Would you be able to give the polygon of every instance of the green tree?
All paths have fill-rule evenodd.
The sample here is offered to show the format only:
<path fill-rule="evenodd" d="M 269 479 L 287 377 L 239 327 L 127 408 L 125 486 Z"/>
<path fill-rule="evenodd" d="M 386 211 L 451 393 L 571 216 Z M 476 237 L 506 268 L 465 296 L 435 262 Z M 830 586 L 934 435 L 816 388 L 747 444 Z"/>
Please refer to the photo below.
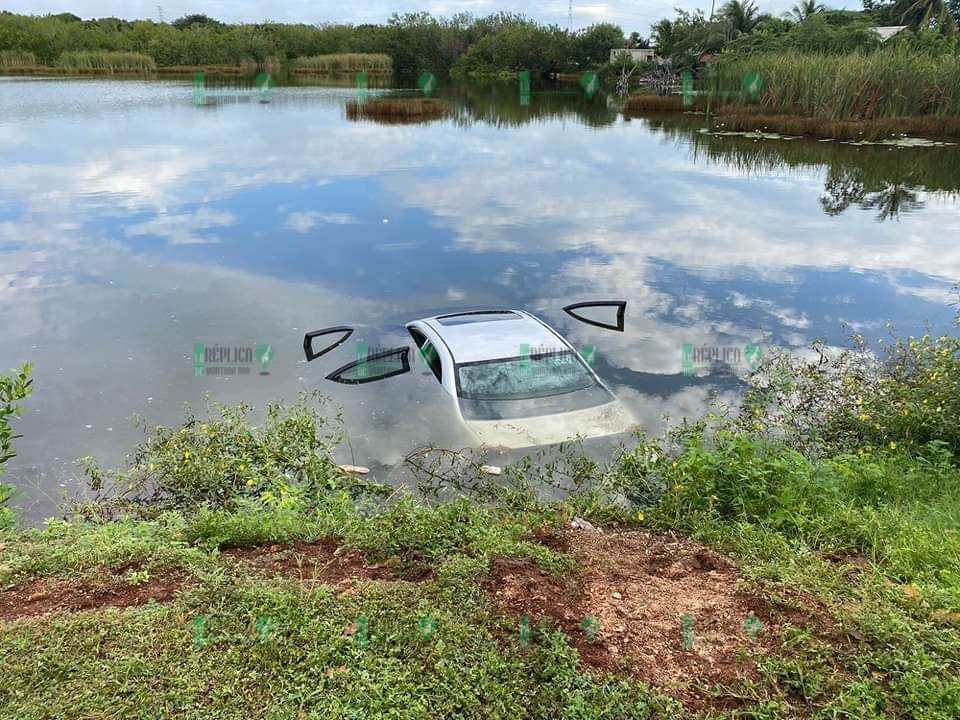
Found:
<path fill-rule="evenodd" d="M 219 21 L 209 17 L 204 14 L 188 14 L 177 19 L 172 22 L 173 26 L 179 29 L 183 29 L 198 25 L 202 26 L 205 25 L 222 26 L 224 24 Z"/>
<path fill-rule="evenodd" d="M 944 35 L 953 35 L 957 33 L 957 23 L 946 0 L 898 0 L 895 6 L 895 10 L 901 13 L 901 21 L 916 29 L 930 28 L 934 24 Z"/>
<path fill-rule="evenodd" d="M 825 6 L 815 0 L 802 0 L 796 5 L 794 5 L 792 9 L 786 16 L 792 18 L 798 22 L 802 22 L 814 15 L 822 12 L 826 10 Z"/>
<path fill-rule="evenodd" d="M 729 23 L 732 29 L 736 34 L 747 33 L 751 32 L 757 25 L 761 17 L 757 6 L 750 0 L 729 0 L 726 4 L 721 7 L 720 13 L 721 17 Z"/>

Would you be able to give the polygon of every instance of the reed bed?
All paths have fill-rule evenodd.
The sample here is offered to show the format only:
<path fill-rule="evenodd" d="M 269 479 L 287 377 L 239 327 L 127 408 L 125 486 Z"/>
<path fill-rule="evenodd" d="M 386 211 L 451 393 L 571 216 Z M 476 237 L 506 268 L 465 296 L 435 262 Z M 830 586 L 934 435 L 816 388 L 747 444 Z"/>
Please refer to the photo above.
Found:
<path fill-rule="evenodd" d="M 937 56 L 895 49 L 867 54 L 828 55 L 791 52 L 720 59 L 710 83 L 714 93 L 727 91 L 732 102 L 759 106 L 767 113 L 814 117 L 832 121 L 867 120 L 933 115 L 960 115 L 960 56 L 950 55 Z M 755 99 L 740 91 L 744 77 L 750 73 L 760 73 L 763 83 Z"/>
<path fill-rule="evenodd" d="M 390 56 L 385 54 L 355 53 L 337 53 L 305 57 L 298 57 L 292 64 L 293 73 L 312 74 L 336 73 L 365 71 L 376 73 L 392 73 L 392 60 Z"/>
<path fill-rule="evenodd" d="M 157 69 L 156 64 L 152 57 L 140 53 L 97 51 L 63 52 L 57 61 L 57 68 L 63 72 L 83 74 L 93 73 L 98 74 L 145 74 L 154 73 Z"/>
<path fill-rule="evenodd" d="M 35 56 L 32 52 L 16 50 L 5 50 L 0 52 L 0 69 L 28 69 L 38 67 Z"/>
<path fill-rule="evenodd" d="M 395 122 L 415 122 L 427 119 L 435 119 L 447 115 L 450 111 L 450 104 L 445 100 L 421 98 L 374 98 L 362 103 L 355 101 L 348 101 L 346 108 L 347 117 L 352 120 L 363 118 L 369 118 Z"/>

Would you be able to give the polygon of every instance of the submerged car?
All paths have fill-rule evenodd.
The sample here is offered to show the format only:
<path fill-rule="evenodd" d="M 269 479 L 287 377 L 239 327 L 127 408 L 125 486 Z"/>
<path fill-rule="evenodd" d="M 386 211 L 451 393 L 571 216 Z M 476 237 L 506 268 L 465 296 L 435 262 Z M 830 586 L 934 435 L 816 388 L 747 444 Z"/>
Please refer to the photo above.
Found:
<path fill-rule="evenodd" d="M 406 326 L 415 346 L 415 353 L 431 371 L 463 424 L 483 445 L 516 448 L 557 443 L 575 436 L 592 438 L 624 433 L 634 425 L 634 419 L 600 379 L 583 356 L 555 330 L 530 313 L 521 310 L 489 309 L 437 315 L 409 322 Z M 372 382 L 409 372 L 412 348 L 400 347 L 359 358 L 327 375 L 328 380 L 349 384 Z M 622 330 L 625 303 L 586 303 L 565 308 L 571 316 L 595 326 Z M 313 360 L 345 342 L 353 330 L 347 327 L 337 327 L 306 334 L 303 346 L 308 360 Z M 589 306 L 617 306 L 617 326 L 585 319 L 574 311 Z M 313 350 L 313 340 L 327 334 L 341 335 L 320 353 Z"/>

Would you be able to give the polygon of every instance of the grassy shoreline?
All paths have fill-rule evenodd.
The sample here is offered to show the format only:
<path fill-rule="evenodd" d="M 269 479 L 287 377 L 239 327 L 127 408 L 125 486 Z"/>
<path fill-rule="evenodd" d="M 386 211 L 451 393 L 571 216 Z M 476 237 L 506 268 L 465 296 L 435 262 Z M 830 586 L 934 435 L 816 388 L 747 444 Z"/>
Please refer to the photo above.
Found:
<path fill-rule="evenodd" d="M 190 414 L 181 427 L 157 428 L 137 450 L 129 468 L 107 472 L 86 461 L 93 499 L 72 507 L 69 521 L 51 521 L 41 530 L 0 530 L 0 651 L 5 659 L 0 705 L 19 718 L 151 714 L 195 716 L 466 718 L 954 718 L 960 708 L 960 339 L 948 336 L 898 340 L 882 361 L 859 347 L 812 362 L 774 353 L 763 360 L 736 415 L 711 414 L 657 439 L 644 439 L 604 465 L 578 454 L 575 446 L 548 464 L 519 463 L 494 480 L 480 471 L 483 457 L 443 455 L 445 474 L 425 473 L 416 496 L 349 476 L 331 459 L 339 429 L 308 396 L 292 407 L 269 406 L 264 424 L 251 425 L 248 408 L 213 407 L 202 418 Z M 562 486 L 572 490 L 563 502 L 544 502 L 537 488 Z"/>

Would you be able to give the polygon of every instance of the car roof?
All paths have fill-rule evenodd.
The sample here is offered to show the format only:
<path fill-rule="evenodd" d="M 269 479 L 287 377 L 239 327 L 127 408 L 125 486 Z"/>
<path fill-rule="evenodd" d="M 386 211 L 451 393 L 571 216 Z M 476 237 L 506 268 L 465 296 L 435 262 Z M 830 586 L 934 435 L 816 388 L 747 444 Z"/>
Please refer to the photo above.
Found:
<path fill-rule="evenodd" d="M 532 353 L 539 349 L 556 351 L 569 349 L 567 344 L 542 322 L 527 313 L 511 310 L 483 310 L 435 316 L 421 320 L 438 334 L 446 344 L 456 364 L 462 364 L 490 360 L 520 357 L 522 345 L 528 345 Z"/>

